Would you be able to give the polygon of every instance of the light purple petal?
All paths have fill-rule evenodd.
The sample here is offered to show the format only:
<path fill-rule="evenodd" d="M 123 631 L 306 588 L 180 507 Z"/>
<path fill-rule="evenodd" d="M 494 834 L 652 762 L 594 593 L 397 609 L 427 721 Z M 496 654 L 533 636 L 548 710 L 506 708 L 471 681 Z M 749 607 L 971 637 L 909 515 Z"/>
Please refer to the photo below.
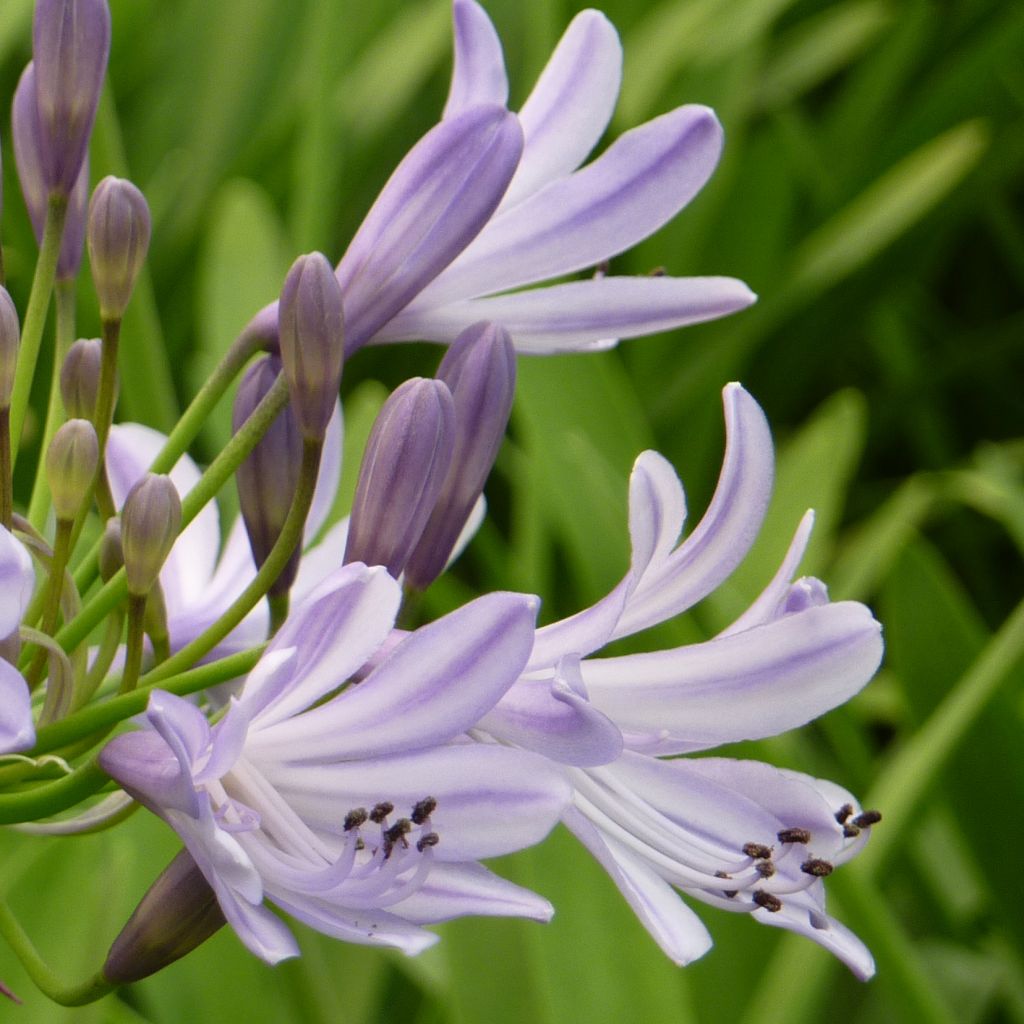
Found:
<path fill-rule="evenodd" d="M 631 571 L 638 582 L 652 563 L 659 564 L 669 556 L 680 536 L 685 521 L 687 508 L 683 488 L 671 463 L 655 450 L 644 451 L 636 460 L 630 478 L 629 501 L 629 527 L 631 543 Z"/>
<path fill-rule="evenodd" d="M 772 488 L 774 463 L 770 431 L 762 409 L 741 386 L 732 382 L 723 391 L 726 427 L 726 450 L 718 483 L 710 506 L 692 534 L 661 563 L 653 565 L 639 581 L 616 630 L 616 636 L 626 636 L 679 614 L 712 592 L 740 563 L 754 542 L 764 518 Z"/>
<path fill-rule="evenodd" d="M 35 734 L 32 716 L 30 695 L 26 681 L 18 671 L 6 661 L 0 659 L 0 754 L 7 754 L 29 749 L 35 744 Z"/>
<path fill-rule="evenodd" d="M 669 958 L 680 967 L 701 957 L 711 948 L 712 940 L 702 922 L 667 883 L 641 859 L 619 844 L 601 834 L 588 819 L 573 807 L 564 816 L 565 824 L 589 850 L 608 873 L 644 926 Z"/>
<path fill-rule="evenodd" d="M 473 243 L 416 299 L 413 308 L 418 310 L 514 288 L 571 273 L 617 255 L 655 232 L 683 208 L 708 180 L 718 160 L 722 143 L 721 126 L 709 108 L 687 105 L 622 135 L 596 161 L 570 176 L 554 181 L 510 210 L 499 213 Z"/>
<path fill-rule="evenodd" d="M 366 678 L 326 704 L 283 722 L 283 707 L 294 709 L 300 701 L 289 696 L 274 709 L 273 727 L 254 733 L 253 744 L 261 756 L 300 761 L 317 761 L 373 756 L 421 748 L 448 740 L 476 724 L 516 680 L 531 650 L 538 601 L 530 595 L 494 593 L 484 596 L 411 634 Z M 368 659 L 368 653 L 346 673 L 333 676 L 336 686 Z M 295 626 L 295 635 L 308 637 L 309 626 Z M 320 660 L 329 666 L 341 653 Z M 304 695 L 308 681 L 300 683 Z"/>
<path fill-rule="evenodd" d="M 648 335 L 726 316 L 750 305 L 757 298 L 740 280 L 720 277 L 608 277 L 550 286 L 501 296 L 460 301 L 435 308 L 405 310 L 393 319 L 376 339 L 387 342 L 421 339 L 449 343 L 466 327 L 483 319 L 501 323 L 509 332 L 519 353 L 551 354 L 610 347 L 618 339 Z"/>
<path fill-rule="evenodd" d="M 845 701 L 864 686 L 876 670 L 883 654 L 880 626 L 865 606 L 850 601 L 810 609 L 734 636 L 660 652 L 585 661 L 581 669 L 593 703 L 623 729 L 647 733 L 665 731 L 680 742 L 683 751 L 774 735 L 805 723 Z"/>
<path fill-rule="evenodd" d="M 481 6 L 472 0 L 455 0 L 453 7 L 454 49 L 452 78 L 443 116 L 447 120 L 474 106 L 486 104 L 505 106 L 508 98 L 508 84 L 501 43 L 493 24 Z"/>
<path fill-rule="evenodd" d="M 318 541 L 304 553 L 295 582 L 291 591 L 293 602 L 298 603 L 302 601 L 311 593 L 334 571 L 343 564 L 343 557 L 347 542 L 349 519 L 347 516 L 330 527 Z"/>
<path fill-rule="evenodd" d="M 606 764 L 619 756 L 623 747 L 622 735 L 616 726 L 577 691 L 582 689 L 578 658 L 574 656 L 561 659 L 556 675 L 551 679 L 520 679 L 492 710 L 480 720 L 480 728 L 501 741 L 540 753 L 557 762 L 570 765 L 585 766 Z"/>
<path fill-rule="evenodd" d="M 23 615 L 32 597 L 35 579 L 31 557 L 23 544 L 7 529 L 0 524 L 0 639 L 6 638 L 20 626 Z"/>
<path fill-rule="evenodd" d="M 193 817 L 198 813 L 196 793 L 190 775 L 183 770 L 180 762 L 166 742 L 151 728 L 119 734 L 109 741 L 99 754 L 99 766 L 106 772 L 133 797 L 154 812 L 164 817 L 164 809 L 175 809 Z"/>
<path fill-rule="evenodd" d="M 358 349 L 437 275 L 469 244 L 492 215 L 507 187 L 522 151 L 522 133 L 514 116 L 500 106 L 477 106 L 436 126 L 409 153 L 390 178 L 356 234 L 336 271 L 344 293 L 346 353 Z"/>
<path fill-rule="evenodd" d="M 342 467 L 343 445 L 343 422 L 341 406 L 338 402 L 326 430 L 317 481 L 312 502 L 304 529 L 304 543 L 308 544 L 317 534 L 324 524 L 333 506 L 340 482 Z"/>
<path fill-rule="evenodd" d="M 470 915 L 526 918 L 545 923 L 553 917 L 554 909 L 548 901 L 529 890 L 509 882 L 480 865 L 471 863 L 444 863 L 435 861 L 425 884 L 411 896 L 393 905 L 391 909 L 403 918 L 418 924 L 430 924 Z"/>
<path fill-rule="evenodd" d="M 336 571 L 293 611 L 268 648 L 268 653 L 294 648 L 297 652 L 292 671 L 292 682 L 285 687 L 276 673 L 269 677 L 250 678 L 243 689 L 242 698 L 253 724 L 252 742 L 263 736 L 278 736 L 281 731 L 294 732 L 296 720 L 292 718 L 341 685 L 363 665 L 389 634 L 401 600 L 399 586 L 383 570 L 353 563 Z M 312 723 L 310 715 L 301 718 L 300 733 Z"/>
<path fill-rule="evenodd" d="M 439 860 L 456 862 L 498 856 L 538 843 L 553 827 L 572 795 L 565 773 L 540 756 L 495 745 L 466 743 L 384 758 L 322 765 L 278 764 L 267 770 L 281 796 L 312 826 L 337 833 L 344 814 L 339 808 L 371 807 L 383 799 L 393 803 L 397 814 L 405 814 L 418 801 L 430 795 L 438 801 L 430 820 L 440 839 L 432 854 Z"/>
<path fill-rule="evenodd" d="M 586 10 L 576 16 L 566 30 L 519 114 L 525 137 L 523 157 L 502 204 L 504 209 L 516 204 L 548 183 L 575 170 L 599 141 L 612 115 L 621 83 L 622 51 L 616 30 L 600 11 Z"/>

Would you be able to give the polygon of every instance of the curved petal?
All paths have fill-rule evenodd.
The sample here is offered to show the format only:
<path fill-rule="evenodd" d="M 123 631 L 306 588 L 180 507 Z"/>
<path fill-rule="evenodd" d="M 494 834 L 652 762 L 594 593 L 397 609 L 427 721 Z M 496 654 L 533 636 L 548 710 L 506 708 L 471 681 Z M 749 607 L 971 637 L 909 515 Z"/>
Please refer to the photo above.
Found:
<path fill-rule="evenodd" d="M 470 915 L 478 915 L 525 918 L 545 923 L 553 917 L 554 909 L 547 900 L 529 890 L 509 882 L 480 865 L 473 863 L 444 863 L 435 861 L 424 885 L 411 896 L 393 905 L 390 909 L 403 918 L 417 924 L 435 923 Z"/>
<path fill-rule="evenodd" d="M 370 807 L 384 799 L 392 803 L 399 814 L 428 795 L 438 801 L 430 821 L 440 840 L 433 852 L 437 860 L 454 862 L 499 856 L 540 842 L 555 824 L 571 797 L 571 788 L 564 772 L 540 756 L 495 745 L 466 743 L 385 758 L 317 765 L 282 763 L 265 770 L 283 799 L 311 826 L 338 833 L 340 826 L 339 808 Z"/>
<path fill-rule="evenodd" d="M 414 308 L 420 309 L 506 290 L 571 273 L 610 258 L 651 235 L 684 207 L 708 180 L 718 160 L 722 144 L 721 127 L 711 109 L 694 105 L 677 109 L 621 136 L 596 161 L 570 176 L 556 180 L 510 209 L 498 214 L 454 262 L 415 298 Z"/>
<path fill-rule="evenodd" d="M 640 580 L 652 563 L 659 564 L 668 557 L 679 538 L 685 522 L 687 509 L 684 490 L 672 464 L 655 450 L 644 451 L 636 460 L 630 478 L 629 501 L 629 527 L 631 543 L 631 569 L 636 581 Z"/>
<path fill-rule="evenodd" d="M 614 340 L 652 334 L 725 316 L 748 306 L 757 299 L 746 285 L 736 279 L 716 277 L 609 277 L 578 281 L 499 296 L 455 302 L 434 308 L 411 307 L 397 316 L 380 332 L 377 341 L 429 340 L 449 343 L 466 327 L 483 319 L 500 323 L 509 331 L 518 352 L 548 354 L 612 347 Z"/>
<path fill-rule="evenodd" d="M 537 629 L 533 650 L 526 671 L 533 671 L 554 666 L 560 658 L 568 654 L 587 655 L 602 647 L 611 639 L 616 625 L 620 618 L 633 584 L 632 577 L 626 577 L 607 595 L 594 605 L 568 618 Z"/>
<path fill-rule="evenodd" d="M 352 563 L 335 572 L 293 611 L 266 651 L 270 654 L 293 648 L 297 651 L 287 685 L 275 673 L 257 677 L 253 672 L 242 691 L 242 700 L 252 720 L 251 743 L 257 743 L 261 737 L 278 736 L 279 731 L 294 732 L 296 722 L 300 722 L 299 735 L 312 724 L 312 711 L 299 719 L 292 718 L 338 687 L 360 668 L 389 634 L 402 599 L 398 585 L 383 569 Z M 306 743 L 300 737 L 299 746 L 305 753 Z"/>
<path fill-rule="evenodd" d="M 293 602 L 300 602 L 316 589 L 333 572 L 344 564 L 344 554 L 347 544 L 349 518 L 347 516 L 330 527 L 314 545 L 306 550 L 300 563 L 296 579 L 291 591 Z"/>
<path fill-rule="evenodd" d="M 507 105 L 508 85 L 501 43 L 493 24 L 481 6 L 473 0 L 455 0 L 453 7 L 454 51 L 452 76 L 448 96 L 443 114 L 444 120 L 453 117 L 474 106 L 484 104 Z"/>
<path fill-rule="evenodd" d="M 621 84 L 622 50 L 616 30 L 601 12 L 586 9 L 575 16 L 566 30 L 519 113 L 525 140 L 523 157 L 501 206 L 503 210 L 517 204 L 550 182 L 574 171 L 594 148 L 610 121 Z"/>
<path fill-rule="evenodd" d="M 326 431 L 316 485 L 312 502 L 304 529 L 304 543 L 308 544 L 317 534 L 324 524 L 333 506 L 340 482 L 342 469 L 343 443 L 343 421 L 341 403 L 337 402 Z"/>
<path fill-rule="evenodd" d="M 4 660 L 0 659 L 0 754 L 14 753 L 29 749 L 35 744 L 35 733 L 32 716 L 30 693 L 26 681 L 17 669 Z"/>
<path fill-rule="evenodd" d="M 623 737 L 615 724 L 590 704 L 582 690 L 578 656 L 562 658 L 554 679 L 519 679 L 497 705 L 480 720 L 479 727 L 501 741 L 540 753 L 559 763 L 578 766 L 602 765 L 616 759 L 623 750 Z"/>
<path fill-rule="evenodd" d="M 570 808 L 562 820 L 606 870 L 643 925 L 670 959 L 681 967 L 703 956 L 712 946 L 711 938 L 702 922 L 683 902 L 669 884 L 638 857 L 621 845 L 602 835 L 587 818 L 574 808 Z"/>
<path fill-rule="evenodd" d="M 753 544 L 763 521 L 773 485 L 774 462 L 770 431 L 764 414 L 754 399 L 739 385 L 731 382 L 723 391 L 726 427 L 726 448 L 721 473 L 711 504 L 691 535 L 659 564 L 653 565 L 640 579 L 614 635 L 621 638 L 681 613 L 713 591 L 740 563 Z"/>
<path fill-rule="evenodd" d="M 99 754 L 99 766 L 132 796 L 155 813 L 165 817 L 164 809 L 175 809 L 191 816 L 197 814 L 197 796 L 190 776 L 184 773 L 180 761 L 160 735 L 151 728 L 118 734 L 108 742 Z"/>
<path fill-rule="evenodd" d="M 0 639 L 6 638 L 20 626 L 23 615 L 32 597 L 35 581 L 32 560 L 27 549 L 7 528 L 0 525 L 0 601 Z"/>
<path fill-rule="evenodd" d="M 475 725 L 512 685 L 527 660 L 532 644 L 538 600 L 530 595 L 494 593 L 478 599 L 409 635 L 369 676 L 334 699 L 297 717 L 282 721 L 284 708 L 295 710 L 298 700 L 289 698 L 274 709 L 274 726 L 254 733 L 251 744 L 262 756 L 297 761 L 320 761 L 371 756 L 416 749 L 446 741 Z M 294 633 L 307 637 L 302 644 L 308 647 L 308 625 L 298 624 Z M 369 658 L 369 651 L 354 666 L 349 658 L 349 675 Z M 333 685 L 339 685 L 347 675 L 333 674 Z M 319 673 L 331 669 L 333 654 Z M 308 680 L 298 686 L 305 695 Z"/>
<path fill-rule="evenodd" d="M 346 353 L 357 350 L 463 250 L 487 222 L 503 196 L 522 152 L 522 134 L 515 116 L 500 106 L 479 106 L 438 124 L 411 150 L 387 182 L 349 246 L 336 272 L 344 294 Z"/>
<path fill-rule="evenodd" d="M 882 654 L 881 627 L 864 605 L 842 601 L 789 616 L 741 634 L 666 651 L 583 662 L 582 671 L 592 702 L 625 730 L 650 733 L 664 730 L 690 749 L 774 735 L 803 724 L 850 698 L 866 684 L 878 667 Z"/>

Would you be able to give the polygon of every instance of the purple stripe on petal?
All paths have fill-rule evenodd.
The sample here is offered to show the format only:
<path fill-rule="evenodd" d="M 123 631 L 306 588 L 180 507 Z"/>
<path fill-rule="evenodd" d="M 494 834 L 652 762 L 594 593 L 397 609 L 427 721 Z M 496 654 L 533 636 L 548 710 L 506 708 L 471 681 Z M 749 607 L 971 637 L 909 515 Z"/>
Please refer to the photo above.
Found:
<path fill-rule="evenodd" d="M 472 0 L 455 0 L 453 7 L 454 53 L 452 78 L 443 118 L 449 119 L 474 106 L 489 104 L 505 106 L 508 98 L 508 85 L 501 42 L 488 16 L 480 5 Z"/>
<path fill-rule="evenodd" d="M 744 283 L 732 278 L 608 277 L 602 279 L 573 282 L 500 296 L 462 301 L 434 308 L 411 308 L 396 316 L 378 336 L 379 341 L 428 340 L 449 343 L 466 327 L 483 319 L 500 323 L 507 329 L 519 353 L 550 354 L 610 347 L 609 340 L 657 333 L 725 316 L 752 305 L 756 298 Z"/>
<path fill-rule="evenodd" d="M 501 106 L 477 106 L 434 127 L 408 154 L 390 178 L 357 233 L 336 271 L 344 294 L 346 353 L 357 350 L 431 281 L 472 241 L 494 212 L 505 191 L 522 153 L 522 134 L 516 118 Z"/>

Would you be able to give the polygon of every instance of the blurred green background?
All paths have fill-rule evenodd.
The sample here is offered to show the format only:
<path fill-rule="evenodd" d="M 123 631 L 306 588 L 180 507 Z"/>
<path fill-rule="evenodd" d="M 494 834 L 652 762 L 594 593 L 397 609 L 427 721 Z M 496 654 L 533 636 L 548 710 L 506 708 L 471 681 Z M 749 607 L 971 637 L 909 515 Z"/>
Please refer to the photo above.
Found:
<path fill-rule="evenodd" d="M 494 514 L 457 569 L 428 600 L 439 611 L 487 586 L 540 592 L 550 618 L 598 598 L 626 567 L 625 493 L 628 469 L 640 449 L 657 446 L 678 466 L 696 514 L 710 497 L 722 453 L 720 387 L 739 378 L 766 408 L 780 451 L 778 488 L 764 534 L 740 572 L 690 616 L 643 638 L 646 645 L 681 643 L 722 627 L 769 578 L 804 507 L 820 512 L 804 571 L 825 578 L 834 596 L 867 600 L 886 625 L 887 658 L 880 676 L 853 702 L 800 732 L 736 751 L 839 780 L 886 814 L 864 857 L 829 880 L 831 908 L 873 947 L 880 974 L 863 986 L 814 945 L 702 907 L 717 948 L 686 970 L 671 967 L 591 859 L 565 834 L 498 867 L 555 901 L 559 913 L 550 927 L 502 921 L 446 925 L 441 945 L 415 961 L 301 934 L 304 958 L 269 970 L 225 932 L 161 975 L 89 1008 L 64 1012 L 40 998 L 4 948 L 0 975 L 27 1003 L 0 1008 L 0 1018 L 28 1022 L 387 1022 L 481 1024 L 579 1022 L 1024 1022 L 1024 887 L 1018 875 L 1024 806 L 1021 561 L 1024 544 L 1024 308 L 1024 5 L 1013 0 L 608 0 L 626 49 L 625 80 L 612 135 L 685 101 L 712 104 L 726 126 L 726 155 L 713 181 L 687 210 L 645 245 L 613 262 L 612 271 L 741 276 L 762 298 L 754 309 L 719 323 L 630 343 L 602 355 L 523 360 L 514 426 L 489 492 Z M 120 416 L 165 427 L 251 313 L 275 295 L 294 254 L 319 247 L 335 260 L 397 160 L 440 114 L 450 65 L 449 0 L 113 0 L 112 68 L 93 146 L 93 177 L 127 173 L 148 195 L 155 221 L 150 274 L 129 309 Z M 93 969 L 132 906 L 175 849 L 162 825 L 141 815 L 107 836 L 43 841 L 0 834 L 0 878 L 48 958 L 71 976 Z M 579 4 L 555 0 L 488 0 L 505 47 L 516 107 Z M 350 449 L 355 452 L 386 386 L 435 366 L 440 352 L 426 345 L 361 353 L 345 371 Z M 4 241 L 10 289 L 23 310 L 36 251 L 18 193 L 3 115 Z M 0 96 L 10 96 L 29 51 L 31 0 L 0 3 Z M 194 454 L 207 459 L 228 432 L 223 409 Z M 80 334 L 96 333 L 94 301 L 83 284 Z"/>

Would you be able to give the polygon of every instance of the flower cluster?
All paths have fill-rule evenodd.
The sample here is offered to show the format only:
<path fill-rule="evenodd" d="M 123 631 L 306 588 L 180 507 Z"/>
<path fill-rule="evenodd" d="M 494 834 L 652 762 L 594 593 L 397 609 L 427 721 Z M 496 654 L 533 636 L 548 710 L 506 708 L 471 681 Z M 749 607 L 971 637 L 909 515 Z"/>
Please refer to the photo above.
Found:
<path fill-rule="evenodd" d="M 115 423 L 120 325 L 151 242 L 148 205 L 132 183 L 107 177 L 88 195 L 87 148 L 110 46 L 107 0 L 36 0 L 32 57 L 12 102 L 18 176 L 41 249 L 32 294 L 55 299 L 57 368 L 36 482 L 23 510 L 11 475 L 46 320 L 46 302 L 29 303 L 23 327 L 11 297 L 0 287 L 0 711 L 0 821 L 58 834 L 115 825 L 135 801 L 175 830 L 184 847 L 137 906 L 87 992 L 95 995 L 163 968 L 228 923 L 251 952 L 271 963 L 299 953 L 291 929 L 274 910 L 342 940 L 418 952 L 437 939 L 425 926 L 467 914 L 549 919 L 552 906 L 479 863 L 542 841 L 559 820 L 596 856 L 659 945 L 680 965 L 708 950 L 708 931 L 677 893 L 808 935 L 866 978 L 874 969 L 867 949 L 825 911 L 823 879 L 862 847 L 879 816 L 835 784 L 754 762 L 703 755 L 713 747 L 793 729 L 848 699 L 872 677 L 882 657 L 880 627 L 863 604 L 829 601 L 824 583 L 796 575 L 812 526 L 807 514 L 773 580 L 733 625 L 702 643 L 635 654 L 601 653 L 605 646 L 681 614 L 715 590 L 746 556 L 763 523 L 774 476 L 771 438 L 762 410 L 738 383 L 724 388 L 727 446 L 718 488 L 703 518 L 684 538 L 685 496 L 672 467 L 654 451 L 639 455 L 629 485 L 630 567 L 609 595 L 569 618 L 538 627 L 538 596 L 489 592 L 435 621 L 416 623 L 413 600 L 447 570 L 483 516 L 482 494 L 511 417 L 518 352 L 593 351 L 630 338 L 733 313 L 754 301 L 745 284 L 729 278 L 570 276 L 599 266 L 657 230 L 693 198 L 713 173 L 723 131 L 710 109 L 685 105 L 622 135 L 587 164 L 611 117 L 622 71 L 619 38 L 602 14 L 587 10 L 573 19 L 520 112 L 510 112 L 502 46 L 476 0 L 454 0 L 455 66 L 442 118 L 401 161 L 335 267 L 319 252 L 296 259 L 275 302 L 255 314 L 168 438 L 141 424 Z M 413 338 L 447 345 L 434 377 L 405 380 L 384 403 L 366 445 L 349 516 L 330 521 L 340 477 L 343 363 L 365 346 Z M 215 402 L 234 387 L 234 435 L 205 471 L 185 453 Z M 103 337 L 74 341 L 75 281 L 86 242 Z M 242 513 L 222 544 L 214 494 L 234 475 Z M 3 912 L 0 927 L 17 951 L 20 937 Z M 51 782 L 53 753 L 69 774 Z"/>

